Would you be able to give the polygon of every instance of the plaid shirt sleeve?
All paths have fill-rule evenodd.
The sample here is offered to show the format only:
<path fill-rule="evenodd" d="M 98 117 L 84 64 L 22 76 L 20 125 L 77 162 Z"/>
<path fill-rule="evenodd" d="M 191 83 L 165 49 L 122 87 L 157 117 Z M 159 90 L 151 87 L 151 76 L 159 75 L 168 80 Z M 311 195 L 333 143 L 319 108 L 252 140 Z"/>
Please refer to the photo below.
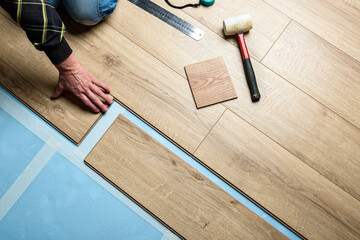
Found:
<path fill-rule="evenodd" d="M 25 31 L 29 39 L 35 47 L 37 49 L 45 52 L 53 64 L 57 64 L 63 62 L 73 52 L 64 37 L 65 28 L 63 23 L 50 1 L 46 0 L 0 0 L 0 4 Z"/>

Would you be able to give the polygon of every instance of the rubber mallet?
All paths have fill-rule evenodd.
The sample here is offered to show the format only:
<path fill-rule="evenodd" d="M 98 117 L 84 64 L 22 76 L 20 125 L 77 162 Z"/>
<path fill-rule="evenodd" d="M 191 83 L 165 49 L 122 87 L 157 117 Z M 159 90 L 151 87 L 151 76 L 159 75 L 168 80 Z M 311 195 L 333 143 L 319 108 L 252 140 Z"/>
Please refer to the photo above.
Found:
<path fill-rule="evenodd" d="M 242 15 L 226 19 L 223 22 L 223 26 L 224 34 L 227 36 L 233 35 L 237 35 L 238 41 L 240 46 L 243 63 L 246 78 L 250 91 L 252 102 L 256 102 L 260 100 L 260 94 L 257 85 L 255 76 L 252 65 L 250 60 L 250 56 L 248 52 L 247 47 L 245 42 L 244 33 L 250 30 L 253 26 L 252 21 L 250 15 Z"/>

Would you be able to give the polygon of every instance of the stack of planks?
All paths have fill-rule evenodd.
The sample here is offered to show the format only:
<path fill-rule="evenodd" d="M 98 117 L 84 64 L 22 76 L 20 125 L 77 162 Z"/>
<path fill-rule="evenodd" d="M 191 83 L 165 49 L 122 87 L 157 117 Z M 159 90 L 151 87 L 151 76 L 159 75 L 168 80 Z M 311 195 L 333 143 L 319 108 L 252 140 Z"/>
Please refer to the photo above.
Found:
<path fill-rule="evenodd" d="M 80 61 L 99 79 L 110 85 L 114 98 L 143 119 L 239 191 L 244 193 L 303 238 L 316 239 L 360 239 L 360 233 L 360 95 L 360 18 L 360 4 L 350 0 L 290 1 L 267 0 L 222 0 L 211 7 L 179 10 L 171 9 L 161 0 L 153 1 L 206 32 L 204 38 L 197 42 L 126 1 L 119 1 L 116 11 L 102 24 L 77 34 L 69 32 L 66 36 Z M 0 83 L 78 144 L 99 116 L 88 113 L 69 98 L 53 101 L 48 100 L 57 80 L 54 68 L 30 45 L 21 30 L 1 10 L 0 41 Z M 164 167 L 174 180 L 172 187 L 165 184 L 162 168 L 158 168 L 170 154 L 160 147 L 157 152 L 144 151 L 155 162 L 143 167 L 150 171 L 154 182 L 125 189 L 110 178 L 114 173 L 103 166 L 117 164 L 131 169 L 131 164 L 138 164 L 137 153 L 131 147 L 138 149 L 157 145 L 123 119 L 118 119 L 88 157 L 87 163 L 182 237 L 193 238 L 179 222 L 173 223 L 171 218 L 147 201 L 155 193 L 162 193 L 162 202 L 171 208 L 175 208 L 176 196 L 183 191 L 175 180 L 182 179 L 186 182 L 193 170 L 178 159 L 174 160 L 178 167 Z M 200 109 L 196 109 L 183 66 L 223 55 L 238 95 L 238 99 Z M 239 49 L 234 39 L 224 39 L 222 32 L 222 20 L 243 13 L 251 14 L 255 26 L 246 37 L 262 98 L 259 103 L 253 104 L 250 99 L 241 63 Z M 279 238 L 278 233 L 259 219 L 237 206 L 237 211 L 227 219 L 235 218 L 243 223 L 234 233 L 238 236 L 223 235 L 222 239 L 240 236 L 252 236 L 256 238 Z M 212 184 L 205 180 L 194 183 L 198 189 L 205 189 L 195 199 L 203 199 L 206 206 L 234 201 Z M 216 231 L 217 219 L 193 219 L 207 234 Z M 115 163 L 111 161 L 121 154 L 116 147 L 127 141 L 134 142 L 121 150 L 134 157 Z M 114 141 L 112 154 L 99 155 L 104 147 L 103 141 Z M 194 189 L 188 189 L 189 196 L 183 202 L 190 210 Z M 128 135 L 125 140 L 114 132 L 114 128 Z M 203 208 L 199 208 L 194 217 L 202 215 Z M 249 221 L 259 228 L 248 228 Z M 139 23 L 146 23 L 146 27 L 139 27 Z M 213 218 L 219 217 L 214 209 Z M 204 177 L 196 174 L 200 180 Z"/>

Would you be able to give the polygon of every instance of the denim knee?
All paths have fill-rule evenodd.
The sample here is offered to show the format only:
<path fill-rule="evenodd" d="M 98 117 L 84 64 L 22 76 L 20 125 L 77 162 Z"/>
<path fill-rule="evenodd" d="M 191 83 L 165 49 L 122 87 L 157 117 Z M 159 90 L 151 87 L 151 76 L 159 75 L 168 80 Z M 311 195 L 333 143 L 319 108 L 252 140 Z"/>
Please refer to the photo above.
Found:
<path fill-rule="evenodd" d="M 115 9 L 118 0 L 63 0 L 63 3 L 70 16 L 76 21 L 82 24 L 91 26 L 96 24 L 102 20 L 106 16 L 110 15 Z"/>
<path fill-rule="evenodd" d="M 59 6 L 61 2 L 61 0 L 49 0 L 55 8 Z"/>

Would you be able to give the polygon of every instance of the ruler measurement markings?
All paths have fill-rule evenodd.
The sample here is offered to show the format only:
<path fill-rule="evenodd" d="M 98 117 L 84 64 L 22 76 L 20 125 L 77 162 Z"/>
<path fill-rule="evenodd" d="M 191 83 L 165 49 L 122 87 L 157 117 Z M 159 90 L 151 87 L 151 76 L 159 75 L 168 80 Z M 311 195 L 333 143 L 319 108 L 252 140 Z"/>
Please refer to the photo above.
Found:
<path fill-rule="evenodd" d="M 189 36 L 196 40 L 200 40 L 203 38 L 204 32 L 200 29 L 195 26 L 194 26 L 180 18 L 163 8 L 148 0 L 129 0 L 129 1 L 156 17 L 170 25 Z"/>

